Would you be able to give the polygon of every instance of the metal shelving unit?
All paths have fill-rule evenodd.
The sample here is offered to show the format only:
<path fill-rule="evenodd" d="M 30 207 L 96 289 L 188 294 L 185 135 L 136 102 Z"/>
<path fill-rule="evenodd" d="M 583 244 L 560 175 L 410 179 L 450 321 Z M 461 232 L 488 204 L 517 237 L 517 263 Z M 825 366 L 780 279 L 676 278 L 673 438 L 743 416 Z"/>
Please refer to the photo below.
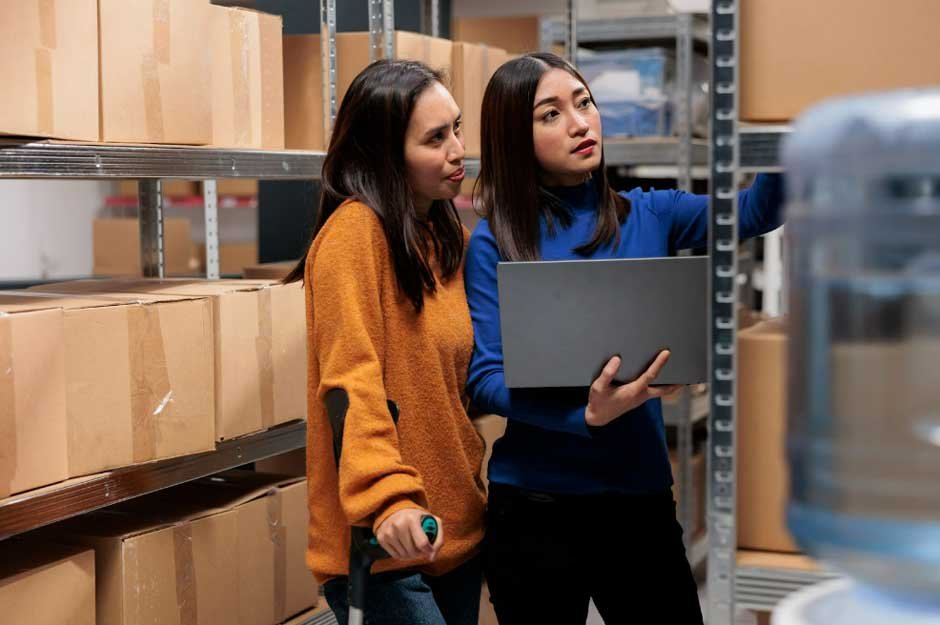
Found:
<path fill-rule="evenodd" d="M 676 100 L 677 138 L 641 138 L 629 140 L 605 140 L 605 161 L 611 166 L 677 165 L 678 188 L 691 191 L 693 176 L 693 165 L 707 165 L 707 142 L 692 139 L 692 67 L 694 46 L 708 46 L 708 25 L 706 21 L 687 14 L 656 16 L 642 16 L 605 20 L 577 20 L 576 2 L 568 2 L 567 20 L 542 19 L 540 48 L 547 51 L 555 44 L 564 42 L 568 56 L 572 57 L 571 49 L 579 44 L 637 43 L 665 41 L 674 44 L 676 59 L 676 83 L 681 86 L 680 96 Z"/>
<path fill-rule="evenodd" d="M 803 587 L 836 577 L 831 571 L 788 568 L 752 561 L 738 553 L 736 541 L 735 442 L 736 418 L 736 325 L 735 308 L 739 295 L 734 282 L 739 270 L 737 235 L 737 190 L 740 173 L 781 172 L 779 151 L 782 140 L 791 130 L 786 125 L 747 125 L 738 122 L 738 0 L 714 0 L 711 16 L 712 36 L 710 167 L 711 221 L 709 244 L 711 263 L 710 294 L 711 317 L 710 334 L 710 372 L 712 393 L 709 418 L 710 433 L 708 458 L 707 517 L 709 536 L 707 622 L 713 625 L 733 625 L 737 608 L 770 611 L 785 596 Z"/>

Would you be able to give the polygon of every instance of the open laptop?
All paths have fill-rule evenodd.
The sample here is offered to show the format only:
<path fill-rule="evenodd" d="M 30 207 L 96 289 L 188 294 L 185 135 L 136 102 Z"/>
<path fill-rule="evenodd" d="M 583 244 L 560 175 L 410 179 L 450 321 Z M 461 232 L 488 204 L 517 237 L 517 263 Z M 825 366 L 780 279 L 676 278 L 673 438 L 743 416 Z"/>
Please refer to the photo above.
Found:
<path fill-rule="evenodd" d="M 670 348 L 671 357 L 655 384 L 693 384 L 707 381 L 708 293 L 708 257 L 687 257 L 521 262 L 500 262 L 497 270 L 506 386 L 513 388 L 590 386 L 610 357 L 620 354 L 623 362 L 616 378 L 619 382 L 630 382 L 644 372 L 663 348 Z"/>

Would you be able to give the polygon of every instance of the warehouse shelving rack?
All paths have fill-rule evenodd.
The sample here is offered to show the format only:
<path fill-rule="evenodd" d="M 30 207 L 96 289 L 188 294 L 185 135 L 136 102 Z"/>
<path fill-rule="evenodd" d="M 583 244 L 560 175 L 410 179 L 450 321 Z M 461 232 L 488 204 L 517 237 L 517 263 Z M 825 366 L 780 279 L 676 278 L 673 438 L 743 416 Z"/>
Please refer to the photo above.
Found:
<path fill-rule="evenodd" d="M 691 14 L 656 16 L 641 16 L 604 20 L 574 20 L 577 28 L 569 29 L 572 19 L 542 19 L 540 49 L 550 50 L 555 43 L 566 42 L 566 50 L 571 50 L 571 41 L 583 44 L 619 43 L 630 44 L 665 41 L 673 42 L 676 56 L 676 82 L 679 96 L 676 100 L 677 138 L 605 139 L 605 162 L 611 166 L 675 166 L 677 170 L 677 181 L 679 189 L 692 190 L 693 166 L 707 166 L 707 142 L 693 137 L 692 122 L 693 53 L 696 45 L 704 47 L 709 43 L 707 21 Z"/>
<path fill-rule="evenodd" d="M 738 219 L 737 194 L 739 175 L 746 172 L 781 172 L 780 144 L 790 130 L 787 126 L 752 126 L 738 122 L 738 0 L 714 0 L 711 15 L 711 93 L 710 172 L 711 218 L 709 244 L 710 262 L 710 378 L 709 441 L 707 493 L 707 520 L 709 541 L 707 622 L 711 625 L 733 625 L 737 608 L 770 610 L 786 595 L 805 586 L 832 578 L 835 574 L 824 569 L 807 571 L 750 563 L 737 552 L 736 507 L 736 318 L 738 259 Z"/>
<path fill-rule="evenodd" d="M 677 137 L 655 137 L 631 139 L 604 139 L 605 160 L 608 166 L 673 166 L 677 168 L 677 183 L 679 188 L 692 191 L 693 167 L 708 165 L 708 143 L 692 136 L 692 119 L 693 53 L 696 45 L 704 48 L 709 44 L 707 20 L 691 14 L 633 17 L 605 20 L 580 20 L 577 16 L 577 1 L 567 3 L 567 14 L 564 19 L 541 19 L 541 47 L 544 51 L 563 41 L 569 61 L 579 44 L 621 43 L 626 44 L 667 41 L 674 43 L 676 58 L 676 80 L 679 96 L 676 100 Z M 695 396 L 686 388 L 676 402 L 664 403 L 664 423 L 676 429 L 679 499 L 677 517 L 685 531 L 684 540 L 692 568 L 702 564 L 708 552 L 707 531 L 692 536 L 691 529 L 695 512 L 692 505 L 694 488 L 692 467 L 694 428 L 707 419 L 707 395 Z"/>
<path fill-rule="evenodd" d="M 116 145 L 45 141 L 0 140 L 0 179 L 34 179 L 53 180 L 76 179 L 101 180 L 136 179 L 139 183 L 138 203 L 142 265 L 145 277 L 164 277 L 163 178 L 202 181 L 206 231 L 207 278 L 219 278 L 218 235 L 218 199 L 215 180 L 223 177 L 273 180 L 319 179 L 325 154 L 313 151 L 220 149 L 207 147 Z M 298 420 L 267 431 L 219 443 L 216 451 L 128 467 L 83 478 L 78 478 L 0 500 L 0 541 L 55 522 L 305 446 L 306 423 Z M 319 0 L 323 48 L 321 58 L 324 70 L 324 127 L 329 130 L 336 113 L 336 0 Z M 394 0 L 368 0 L 372 58 L 393 53 Z M 439 31 L 439 0 L 424 0 L 426 32 L 436 35 Z M 301 625 L 336 625 L 332 614 L 322 612 Z M 469 176 L 477 176 L 480 161 L 468 159 L 465 164 Z"/>

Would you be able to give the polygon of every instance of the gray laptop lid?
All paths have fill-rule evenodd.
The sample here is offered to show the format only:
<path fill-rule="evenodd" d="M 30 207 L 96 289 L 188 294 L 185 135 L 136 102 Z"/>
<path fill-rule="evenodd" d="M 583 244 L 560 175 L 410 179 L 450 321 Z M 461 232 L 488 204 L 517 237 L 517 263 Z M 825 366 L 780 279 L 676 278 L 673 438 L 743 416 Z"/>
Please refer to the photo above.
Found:
<path fill-rule="evenodd" d="M 590 386 L 611 356 L 619 354 L 623 361 L 616 380 L 623 382 L 633 380 L 645 371 L 662 348 L 669 348 L 672 356 L 655 383 L 660 384 L 692 384 L 707 381 L 707 303 L 708 257 L 672 257 L 664 258 L 522 262 L 505 262 L 498 265 L 498 284 L 506 386 L 511 388 Z"/>

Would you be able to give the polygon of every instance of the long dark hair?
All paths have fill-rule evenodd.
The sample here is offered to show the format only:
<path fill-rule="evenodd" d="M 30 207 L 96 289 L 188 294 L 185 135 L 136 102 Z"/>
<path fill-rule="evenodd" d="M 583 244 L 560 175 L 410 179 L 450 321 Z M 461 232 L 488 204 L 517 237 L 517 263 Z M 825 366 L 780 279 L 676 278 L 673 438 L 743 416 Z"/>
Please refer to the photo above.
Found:
<path fill-rule="evenodd" d="M 442 281 L 449 279 L 459 270 L 464 255 L 464 237 L 461 223 L 452 201 L 438 200 L 433 202 L 426 222 L 419 219 L 405 174 L 404 144 L 407 129 L 417 98 L 436 82 L 444 82 L 441 74 L 418 62 L 398 60 L 380 60 L 372 63 L 355 78 L 342 100 L 322 168 L 319 213 L 303 258 L 285 279 L 285 283 L 303 280 L 307 253 L 314 240 L 329 218 L 344 201 L 351 198 L 366 204 L 381 221 L 389 246 L 399 289 L 412 303 L 419 313 L 423 307 L 425 290 L 432 292 L 437 288 L 430 255 L 440 268 Z"/>
<path fill-rule="evenodd" d="M 540 217 L 545 217 L 550 232 L 555 233 L 556 221 L 566 227 L 571 225 L 573 218 L 570 209 L 539 183 L 540 168 L 536 159 L 533 136 L 533 105 L 539 81 L 545 73 L 554 68 L 565 70 L 581 82 L 590 93 L 587 83 L 577 70 L 558 55 L 545 52 L 536 52 L 519 57 L 504 64 L 495 72 L 486 89 L 482 105 L 481 134 L 482 153 L 480 174 L 475 192 L 503 258 L 513 261 L 539 260 Z M 599 168 L 591 174 L 598 197 L 598 213 L 596 229 L 590 241 L 575 249 L 577 254 L 590 255 L 603 246 L 619 244 L 620 227 L 629 213 L 629 202 L 610 189 L 603 155 Z"/>

